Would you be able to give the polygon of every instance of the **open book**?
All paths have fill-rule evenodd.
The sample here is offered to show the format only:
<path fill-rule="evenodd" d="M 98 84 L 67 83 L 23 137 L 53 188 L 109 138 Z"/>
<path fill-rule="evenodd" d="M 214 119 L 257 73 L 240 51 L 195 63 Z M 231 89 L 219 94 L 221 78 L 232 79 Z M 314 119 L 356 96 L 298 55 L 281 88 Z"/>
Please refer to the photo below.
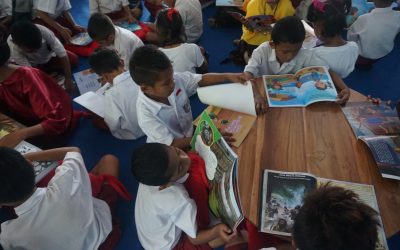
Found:
<path fill-rule="evenodd" d="M 294 223 L 294 219 L 302 205 L 304 197 L 319 186 L 323 185 L 329 182 L 333 185 L 342 187 L 353 191 L 358 195 L 360 200 L 375 210 L 380 214 L 373 185 L 362 184 L 318 178 L 310 174 L 294 172 L 285 172 L 268 170 L 264 170 L 261 202 L 260 221 L 260 231 L 279 235 L 290 236 L 292 228 Z M 376 250 L 388 250 L 385 233 L 382 226 L 378 230 L 378 240 Z M 380 225 L 382 221 L 379 215 Z"/>
<path fill-rule="evenodd" d="M 71 44 L 79 46 L 85 46 L 89 44 L 93 41 L 87 32 L 82 32 L 84 33 L 79 33 L 72 37 L 70 41 Z"/>
<path fill-rule="evenodd" d="M 342 107 L 343 112 L 354 132 L 357 138 L 365 142 L 370 149 L 380 171 L 383 177 L 400 180 L 400 121 L 396 111 L 385 105 L 375 105 L 369 102 L 348 102 L 345 107 Z"/>
<path fill-rule="evenodd" d="M 222 132 L 227 132 L 232 133 L 235 140 L 236 141 L 231 144 L 236 147 L 239 147 L 246 137 L 253 125 L 257 117 L 256 116 L 252 86 L 249 82 L 247 85 L 236 83 L 229 84 L 223 84 L 198 88 L 197 92 L 200 100 L 204 103 L 210 105 L 205 111 L 206 111 L 216 127 Z M 198 125 L 199 117 L 194 121 L 194 125 Z"/>
<path fill-rule="evenodd" d="M 89 68 L 85 70 L 81 71 L 73 74 L 76 83 L 78 87 L 79 91 L 81 95 L 86 93 L 86 92 L 98 90 L 101 86 L 100 78 L 97 74 L 92 72 Z"/>
<path fill-rule="evenodd" d="M 129 23 L 126 21 L 122 21 L 124 22 L 119 22 L 115 24 L 120 27 L 128 30 L 133 32 L 138 30 L 142 29 L 140 25 L 136 23 Z"/>
<path fill-rule="evenodd" d="M 276 21 L 273 15 L 258 15 L 247 17 L 247 18 L 239 12 L 231 11 L 227 11 L 228 15 L 229 14 L 235 19 L 241 23 L 248 29 L 253 31 L 262 32 L 269 32 L 273 29 L 272 28 L 271 24 L 275 23 Z"/>
<path fill-rule="evenodd" d="M 112 87 L 112 85 L 108 83 L 105 84 L 105 85 L 93 92 L 93 91 L 86 92 L 86 93 L 73 99 L 73 101 L 81 105 L 90 111 L 94 113 L 99 116 L 104 118 L 104 109 L 105 103 L 104 96 L 106 91 Z"/>
<path fill-rule="evenodd" d="M 203 112 L 200 119 L 199 124 L 196 129 L 191 143 L 192 149 L 198 152 L 205 162 L 207 176 L 211 189 L 209 197 L 209 206 L 212 213 L 224 223 L 235 231 L 237 227 L 244 218 L 241 209 L 237 181 L 237 172 L 238 158 L 237 156 L 228 145 L 206 112 Z"/>
<path fill-rule="evenodd" d="M 263 76 L 264 85 L 268 101 L 269 107 L 303 107 L 316 102 L 327 101 L 336 101 L 337 93 L 335 87 L 328 71 L 325 67 L 307 67 L 300 70 L 293 75 L 292 74 L 280 75 L 267 75 Z"/>

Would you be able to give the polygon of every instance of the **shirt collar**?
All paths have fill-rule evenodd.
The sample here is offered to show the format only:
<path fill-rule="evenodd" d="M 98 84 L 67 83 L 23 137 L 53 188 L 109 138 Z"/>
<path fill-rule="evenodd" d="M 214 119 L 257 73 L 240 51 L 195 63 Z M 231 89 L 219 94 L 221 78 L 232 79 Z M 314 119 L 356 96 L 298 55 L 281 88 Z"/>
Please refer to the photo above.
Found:
<path fill-rule="evenodd" d="M 152 99 L 145 95 L 141 89 L 139 87 L 139 93 L 138 98 L 142 99 L 146 106 L 153 114 L 157 114 L 163 107 L 169 107 L 168 105 L 158 102 Z"/>
<path fill-rule="evenodd" d="M 37 188 L 33 194 L 23 203 L 20 205 L 14 208 L 15 209 L 15 213 L 19 216 L 23 214 L 28 212 L 40 202 L 44 197 L 46 193 L 46 188 Z"/>
<path fill-rule="evenodd" d="M 127 80 L 129 80 L 129 78 L 131 78 L 129 71 L 126 71 L 116 76 L 113 80 L 113 85 L 116 85 Z M 133 82 L 133 79 L 132 80 Z"/>

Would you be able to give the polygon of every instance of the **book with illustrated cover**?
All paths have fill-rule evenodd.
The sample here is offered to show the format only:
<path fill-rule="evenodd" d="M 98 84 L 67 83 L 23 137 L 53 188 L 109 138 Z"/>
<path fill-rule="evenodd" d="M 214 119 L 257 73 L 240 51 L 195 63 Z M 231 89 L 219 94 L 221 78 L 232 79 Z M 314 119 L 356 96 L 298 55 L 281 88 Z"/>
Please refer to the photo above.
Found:
<path fill-rule="evenodd" d="M 244 1 L 242 0 L 216 0 L 216 6 L 231 6 L 238 7 L 242 6 Z"/>
<path fill-rule="evenodd" d="M 306 67 L 296 72 L 296 74 L 276 75 L 267 75 L 263 76 L 263 81 L 268 101 L 269 107 L 304 107 L 316 102 L 327 101 L 335 102 L 337 97 L 337 92 L 329 73 L 325 67 Z"/>
<path fill-rule="evenodd" d="M 92 69 L 87 69 L 73 74 L 73 76 L 78 87 L 80 94 L 82 95 L 90 91 L 95 91 L 101 88 L 102 84 L 100 81 L 100 76 L 95 73 L 90 70 Z"/>
<path fill-rule="evenodd" d="M 120 27 L 128 30 L 133 32 L 139 30 L 143 29 L 142 28 L 139 24 L 135 23 L 129 23 L 126 21 L 122 21 L 124 22 L 119 22 L 115 24 Z"/>
<path fill-rule="evenodd" d="M 260 217 L 260 231 L 285 236 L 291 236 L 291 232 L 295 218 L 303 204 L 304 197 L 311 192 L 320 186 L 330 183 L 330 185 L 339 186 L 353 191 L 358 195 L 360 200 L 372 208 L 379 213 L 379 209 L 376 198 L 375 190 L 373 185 L 362 184 L 356 183 L 332 180 L 323 178 L 319 178 L 313 175 L 307 173 L 275 171 L 271 170 L 264 170 L 263 178 Z M 386 237 L 382 226 L 378 228 L 378 240 L 375 250 L 388 250 Z M 379 215 L 378 219 L 382 225 L 381 217 Z"/>
<path fill-rule="evenodd" d="M 272 24 L 276 22 L 276 21 L 273 15 L 259 15 L 251 16 L 246 18 L 242 13 L 234 11 L 227 11 L 227 13 L 231 15 L 233 18 L 241 23 L 248 29 L 252 31 L 259 32 L 271 32 L 272 28 Z"/>
<path fill-rule="evenodd" d="M 349 102 L 342 109 L 343 112 L 357 138 L 365 142 L 370 149 L 372 154 L 383 177 L 400 180 L 400 121 L 397 112 L 389 106 L 383 105 L 376 105 L 366 101 L 367 102 Z"/>
<path fill-rule="evenodd" d="M 203 112 L 200 119 L 191 142 L 192 149 L 198 152 L 205 162 L 206 174 L 210 185 L 209 206 L 213 214 L 232 229 L 235 230 L 244 217 L 241 208 L 238 189 L 237 178 L 238 157 L 232 150 L 226 142 L 206 112 Z"/>
<path fill-rule="evenodd" d="M 79 33 L 71 38 L 70 43 L 74 45 L 81 46 L 86 46 L 90 44 L 93 41 L 87 32 L 82 32 L 84 33 Z"/>

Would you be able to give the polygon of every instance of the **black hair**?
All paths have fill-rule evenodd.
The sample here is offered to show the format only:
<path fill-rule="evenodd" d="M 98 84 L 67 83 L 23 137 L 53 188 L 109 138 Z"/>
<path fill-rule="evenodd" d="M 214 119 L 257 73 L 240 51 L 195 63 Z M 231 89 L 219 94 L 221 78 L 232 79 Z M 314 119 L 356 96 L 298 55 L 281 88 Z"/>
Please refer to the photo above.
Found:
<path fill-rule="evenodd" d="M 294 44 L 303 42 L 305 38 L 305 30 L 300 18 L 299 18 L 295 16 L 287 16 L 277 21 L 272 30 L 271 35 L 271 39 L 275 44 L 284 43 L 289 43 Z"/>
<path fill-rule="evenodd" d="M 35 179 L 33 167 L 20 153 L 13 149 L 4 147 L 0 147 L 0 203 L 12 203 L 17 202 L 29 197 L 29 195 L 33 192 L 35 185 Z"/>
<path fill-rule="evenodd" d="M 156 23 L 157 30 L 159 37 L 159 42 L 160 46 L 165 46 L 180 43 L 184 43 L 187 39 L 185 32 L 185 30 L 181 16 L 178 11 L 172 8 L 167 8 L 169 9 L 164 9 L 159 11 L 157 16 Z"/>
<path fill-rule="evenodd" d="M 159 80 L 159 76 L 161 72 L 172 68 L 172 65 L 168 57 L 161 51 L 153 45 L 145 45 L 136 49 L 130 59 L 129 64 L 129 68 L 130 74 L 134 81 L 139 85 L 143 85 L 154 86 L 155 82 Z"/>
<path fill-rule="evenodd" d="M 35 24 L 30 21 L 26 20 L 22 21 L 17 22 L 11 26 L 11 36 L 14 43 L 19 46 L 23 46 L 30 49 L 37 50 L 42 46 L 42 35 L 40 30 Z"/>
<path fill-rule="evenodd" d="M 95 13 L 90 16 L 88 23 L 88 26 L 87 30 L 90 37 L 95 40 L 99 40 L 102 41 L 107 39 L 110 35 L 114 35 L 115 33 L 115 29 L 114 25 L 111 20 L 108 16 L 102 13 Z"/>
<path fill-rule="evenodd" d="M 8 61 L 10 57 L 10 49 L 7 42 L 7 32 L 5 28 L 1 25 L 0 26 L 0 66 L 1 66 L 5 65 Z"/>
<path fill-rule="evenodd" d="M 169 173 L 168 166 L 169 162 L 167 150 L 167 146 L 163 144 L 157 143 L 146 143 L 134 151 L 132 155 L 131 162 L 131 170 L 134 177 L 141 183 L 151 186 L 158 186 L 163 185 L 168 183 L 173 173 Z"/>
<path fill-rule="evenodd" d="M 313 2 L 309 7 L 307 17 L 308 21 L 314 23 L 321 23 L 322 27 L 321 34 L 322 36 L 327 38 L 337 36 L 335 35 L 340 35 L 343 30 L 347 26 L 346 21 L 346 15 L 351 14 L 351 0 L 329 0 L 326 2 L 321 4 L 320 8 L 315 7 Z"/>
<path fill-rule="evenodd" d="M 373 209 L 359 200 L 358 195 L 352 191 L 336 186 L 330 186 L 329 184 L 321 187 L 308 195 L 294 220 L 293 232 L 292 233 L 294 241 L 299 250 L 374 250 L 378 238 L 377 233 L 377 229 L 380 225 L 377 216 L 377 212 Z"/>
<path fill-rule="evenodd" d="M 107 48 L 101 48 L 103 47 L 96 49 L 89 59 L 89 63 L 93 71 L 98 74 L 109 73 L 114 71 L 119 69 L 118 68 L 122 65 L 121 60 L 119 56 L 115 50 Z"/>

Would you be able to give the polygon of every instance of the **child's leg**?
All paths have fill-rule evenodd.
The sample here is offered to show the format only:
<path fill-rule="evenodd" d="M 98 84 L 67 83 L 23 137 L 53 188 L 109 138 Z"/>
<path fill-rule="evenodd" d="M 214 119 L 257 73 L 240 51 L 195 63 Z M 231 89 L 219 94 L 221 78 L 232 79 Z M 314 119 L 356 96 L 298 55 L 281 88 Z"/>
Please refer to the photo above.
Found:
<path fill-rule="evenodd" d="M 115 177 L 118 178 L 119 174 L 119 162 L 118 158 L 112 155 L 104 155 L 96 165 L 90 172 L 91 174 L 98 175 L 107 174 Z"/>
<path fill-rule="evenodd" d="M 35 67 L 47 73 L 56 72 L 63 72 L 63 65 L 61 60 L 57 57 L 52 57 L 47 63 L 38 65 Z M 70 63 L 70 67 L 73 68 L 77 66 L 79 62 L 79 57 L 74 53 L 68 50 L 66 50 L 67 55 Z"/>

